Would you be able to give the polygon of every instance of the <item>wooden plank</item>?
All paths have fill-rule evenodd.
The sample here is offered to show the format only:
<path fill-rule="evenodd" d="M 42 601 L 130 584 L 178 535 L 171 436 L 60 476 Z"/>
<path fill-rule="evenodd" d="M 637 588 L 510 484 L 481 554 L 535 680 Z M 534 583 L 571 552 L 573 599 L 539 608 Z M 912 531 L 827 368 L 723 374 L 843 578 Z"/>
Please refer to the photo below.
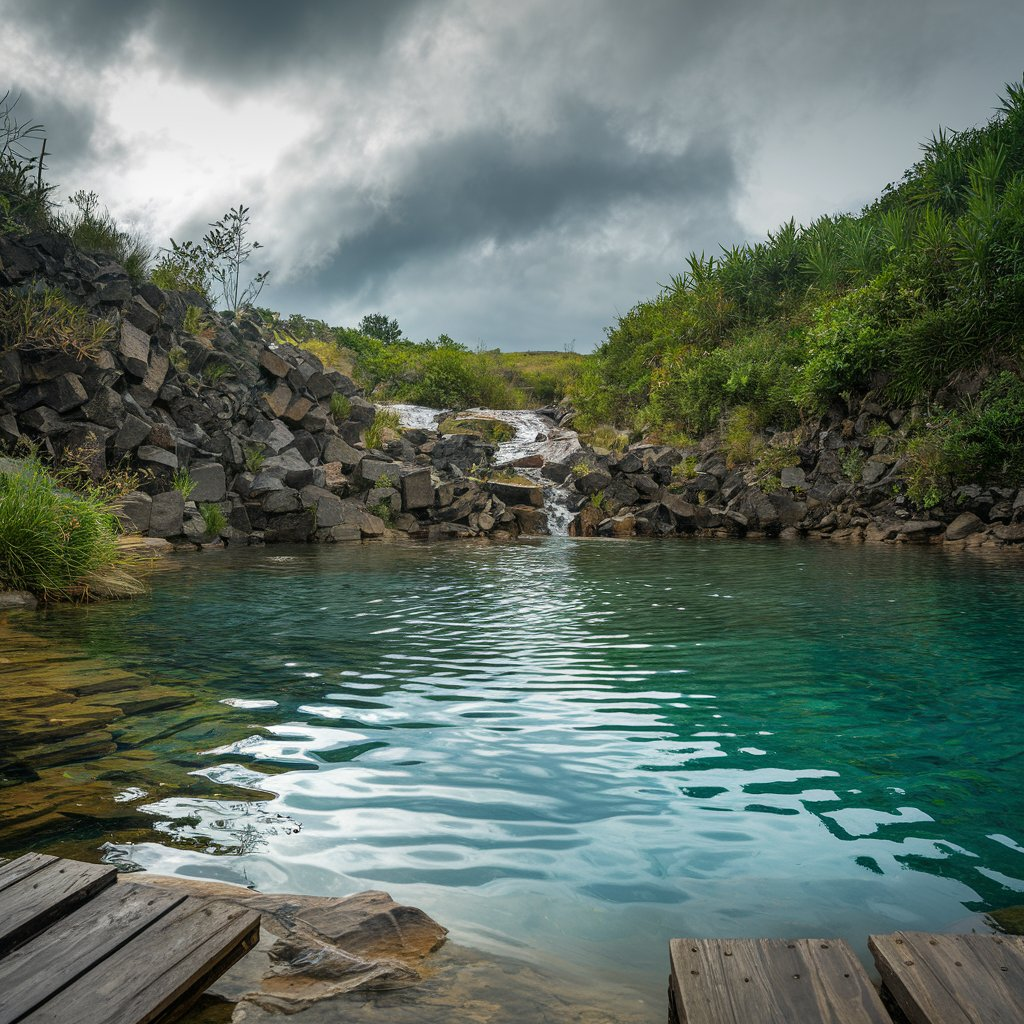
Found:
<path fill-rule="evenodd" d="M 0 957 L 5 955 L 116 881 L 117 871 L 114 867 L 53 859 L 38 870 L 20 879 L 0 892 Z"/>
<path fill-rule="evenodd" d="M 107 889 L 0 961 L 0 1024 L 13 1024 L 62 990 L 157 921 L 186 898 L 184 894 L 164 892 L 149 886 L 122 884 Z"/>
<path fill-rule="evenodd" d="M 1024 939 L 1016 936 L 971 934 L 951 935 L 908 932 L 899 932 L 889 935 L 869 937 L 869 945 L 884 984 L 912 1024 L 1018 1024 L 1024 1019 Z"/>
<path fill-rule="evenodd" d="M 0 868 L 0 892 L 57 859 L 48 855 L 30 853 L 11 861 L 5 862 Z"/>
<path fill-rule="evenodd" d="M 167 1018 L 198 997 L 211 982 L 258 942 L 259 914 L 228 904 L 189 897 L 81 977 L 21 1020 L 26 1024 L 154 1024 Z"/>
<path fill-rule="evenodd" d="M 892 1024 L 879 997 L 851 948 L 840 939 L 731 939 L 677 939 L 670 942 L 674 1004 L 681 1024 Z"/>

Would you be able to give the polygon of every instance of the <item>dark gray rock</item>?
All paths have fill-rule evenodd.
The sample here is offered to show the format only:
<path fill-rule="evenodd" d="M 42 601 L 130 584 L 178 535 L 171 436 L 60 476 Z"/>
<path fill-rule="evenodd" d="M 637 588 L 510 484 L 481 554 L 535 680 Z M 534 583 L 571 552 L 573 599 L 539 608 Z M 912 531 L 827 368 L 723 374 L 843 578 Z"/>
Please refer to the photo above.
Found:
<path fill-rule="evenodd" d="M 66 372 L 45 386 L 45 404 L 63 414 L 77 408 L 85 403 L 89 397 L 79 376 Z"/>
<path fill-rule="evenodd" d="M 100 387 L 83 407 L 83 413 L 89 420 L 111 428 L 120 428 L 125 419 L 124 400 L 118 392 L 109 387 Z"/>
<path fill-rule="evenodd" d="M 176 489 L 157 494 L 152 498 L 150 528 L 149 532 L 151 536 L 164 537 L 178 536 L 182 534 L 184 522 L 184 498 Z"/>
<path fill-rule="evenodd" d="M 126 371 L 133 376 L 141 380 L 146 377 L 149 367 L 150 341 L 149 336 L 129 322 L 122 322 L 120 337 L 117 347 L 117 354 Z"/>
<path fill-rule="evenodd" d="M 312 509 L 307 509 L 282 515 L 269 516 L 265 528 L 264 535 L 266 543 L 301 543 L 309 541 L 317 527 Z"/>
<path fill-rule="evenodd" d="M 369 402 L 357 396 L 350 397 L 350 411 L 349 415 L 351 420 L 363 425 L 368 426 L 372 424 L 376 416 L 376 408 Z"/>
<path fill-rule="evenodd" d="M 122 317 L 147 335 L 151 335 L 157 328 L 160 322 L 160 316 L 150 303 L 140 294 L 132 297 L 123 310 Z"/>
<path fill-rule="evenodd" d="M 401 478 L 401 498 L 403 510 L 407 511 L 430 508 L 434 505 L 435 496 L 432 475 L 428 468 L 404 474 Z"/>
<path fill-rule="evenodd" d="M 38 606 L 38 600 L 34 595 L 26 591 L 10 591 L 0 590 L 0 611 L 13 610 L 36 610 Z"/>
<path fill-rule="evenodd" d="M 0 399 L 19 390 L 22 385 L 22 365 L 21 360 L 17 352 L 13 351 L 0 352 Z"/>
<path fill-rule="evenodd" d="M 595 469 L 579 477 L 575 481 L 575 488 L 581 492 L 588 495 L 592 495 L 604 490 L 610 485 L 612 479 L 610 474 L 603 470 Z"/>
<path fill-rule="evenodd" d="M 342 500 L 324 488 L 311 485 L 302 488 L 300 492 L 300 499 L 303 507 L 315 510 L 315 521 L 317 528 L 328 528 L 341 525 L 343 521 Z"/>
<path fill-rule="evenodd" d="M 152 497 L 137 490 L 124 496 L 120 501 L 117 515 L 126 532 L 145 533 L 150 530 L 152 513 Z"/>
<path fill-rule="evenodd" d="M 176 454 L 154 445 L 143 445 L 137 449 L 136 457 L 144 468 L 157 469 L 162 468 L 172 472 L 179 468 L 179 461 Z"/>
<path fill-rule="evenodd" d="M 970 512 L 965 512 L 958 516 L 950 523 L 945 532 L 945 539 L 952 542 L 962 540 L 984 529 L 985 524 L 978 516 Z"/>
<path fill-rule="evenodd" d="M 347 470 L 352 469 L 359 465 L 366 453 L 353 447 L 340 437 L 332 436 L 325 441 L 322 451 L 322 458 L 325 463 L 338 462 Z"/>
<path fill-rule="evenodd" d="M 18 421 L 23 428 L 48 438 L 63 429 L 63 420 L 54 410 L 44 406 L 38 406 L 18 415 Z"/>
<path fill-rule="evenodd" d="M 272 490 L 263 494 L 261 503 L 263 511 L 271 515 L 300 511 L 303 507 L 298 491 L 291 488 L 283 487 L 278 490 Z"/>
<path fill-rule="evenodd" d="M 150 436 L 152 425 L 139 416 L 127 412 L 120 428 L 114 438 L 114 447 L 121 451 L 129 451 L 141 444 Z"/>
<path fill-rule="evenodd" d="M 212 462 L 191 465 L 189 471 L 195 487 L 189 498 L 196 502 L 219 502 L 225 499 L 226 491 L 226 480 L 224 468 L 221 464 Z"/>

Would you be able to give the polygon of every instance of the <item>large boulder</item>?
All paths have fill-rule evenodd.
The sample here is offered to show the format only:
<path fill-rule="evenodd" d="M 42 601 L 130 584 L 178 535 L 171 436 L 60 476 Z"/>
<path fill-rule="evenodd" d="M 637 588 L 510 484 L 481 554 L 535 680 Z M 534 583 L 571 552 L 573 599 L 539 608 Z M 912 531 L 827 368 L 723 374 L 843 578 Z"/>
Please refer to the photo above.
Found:
<path fill-rule="evenodd" d="M 542 508 L 544 504 L 543 491 L 542 487 L 536 484 L 499 481 L 491 481 L 484 483 L 485 490 L 494 495 L 509 505 L 531 506 L 535 508 Z"/>
<path fill-rule="evenodd" d="M 429 508 L 434 504 L 434 489 L 431 472 L 428 468 L 407 473 L 401 477 L 402 508 L 406 511 Z"/>
<path fill-rule="evenodd" d="M 189 472 L 195 486 L 190 496 L 191 500 L 198 502 L 219 502 L 224 499 L 226 492 L 226 480 L 223 464 L 210 462 L 191 466 Z"/>
<path fill-rule="evenodd" d="M 155 495 L 152 499 L 149 532 L 151 536 L 160 537 L 169 537 L 181 535 L 183 529 L 184 513 L 184 499 L 181 493 L 175 489 Z"/>

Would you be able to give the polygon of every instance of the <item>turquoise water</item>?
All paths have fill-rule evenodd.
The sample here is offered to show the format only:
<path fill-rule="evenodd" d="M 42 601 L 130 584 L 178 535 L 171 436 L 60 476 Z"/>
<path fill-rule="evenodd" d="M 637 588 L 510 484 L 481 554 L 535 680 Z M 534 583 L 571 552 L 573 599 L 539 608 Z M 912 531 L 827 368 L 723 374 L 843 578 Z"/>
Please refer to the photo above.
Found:
<path fill-rule="evenodd" d="M 223 698 L 279 702 L 267 708 L 224 707 L 239 742 L 227 742 L 213 729 L 202 747 L 203 772 L 222 782 L 259 787 L 270 799 L 209 800 L 186 792 L 142 802 L 154 825 L 149 840 L 107 852 L 153 870 L 241 881 L 268 890 L 334 894 L 379 887 L 434 914 L 462 942 L 622 981 L 662 1019 L 670 935 L 843 935 L 861 951 L 870 931 L 950 928 L 977 910 L 1024 901 L 1024 767 L 1020 737 L 1024 604 L 1023 561 L 984 562 L 929 550 L 765 544 L 550 539 L 499 547 L 352 547 L 249 550 L 189 557 L 142 601 L 51 614 L 33 624 L 172 685 L 194 677 Z"/>

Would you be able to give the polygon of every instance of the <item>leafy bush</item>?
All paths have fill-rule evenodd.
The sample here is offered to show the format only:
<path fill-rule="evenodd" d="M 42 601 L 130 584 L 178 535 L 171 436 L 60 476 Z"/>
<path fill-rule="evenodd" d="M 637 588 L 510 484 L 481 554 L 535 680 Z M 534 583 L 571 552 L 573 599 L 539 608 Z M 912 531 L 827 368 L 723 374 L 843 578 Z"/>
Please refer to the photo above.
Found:
<path fill-rule="evenodd" d="M 117 546 L 118 525 L 112 500 L 93 490 L 79 495 L 66 490 L 33 458 L 15 473 L 0 473 L 0 589 L 28 590 L 47 600 L 88 598 L 92 592 L 106 590 L 113 584 L 136 592 L 141 588 L 130 570 L 130 558 Z"/>

